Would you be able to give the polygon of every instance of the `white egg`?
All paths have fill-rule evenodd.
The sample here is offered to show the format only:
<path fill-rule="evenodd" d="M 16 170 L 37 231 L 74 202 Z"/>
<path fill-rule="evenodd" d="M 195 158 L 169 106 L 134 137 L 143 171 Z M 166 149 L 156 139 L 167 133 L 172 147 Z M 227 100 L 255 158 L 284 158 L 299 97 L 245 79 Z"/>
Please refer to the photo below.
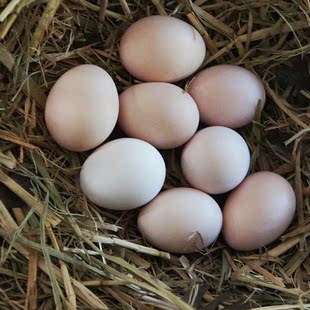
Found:
<path fill-rule="evenodd" d="M 166 170 L 164 161 L 160 153 L 150 144 L 141 140 L 130 138 L 123 138 L 106 143 L 89 156 L 82 168 L 80 176 L 80 183 L 83 193 L 93 202 L 99 206 L 109 209 L 120 210 L 127 210 L 139 207 L 147 203 L 155 197 L 161 189 L 164 183 Z"/>
<path fill-rule="evenodd" d="M 181 160 L 182 170 L 189 183 L 195 188 L 211 194 L 219 194 L 227 192 L 238 186 L 245 177 L 248 171 L 250 163 L 250 155 L 248 147 L 244 139 L 238 133 L 231 129 L 219 126 L 212 126 L 199 131 L 195 135 L 186 145 L 183 151 Z"/>

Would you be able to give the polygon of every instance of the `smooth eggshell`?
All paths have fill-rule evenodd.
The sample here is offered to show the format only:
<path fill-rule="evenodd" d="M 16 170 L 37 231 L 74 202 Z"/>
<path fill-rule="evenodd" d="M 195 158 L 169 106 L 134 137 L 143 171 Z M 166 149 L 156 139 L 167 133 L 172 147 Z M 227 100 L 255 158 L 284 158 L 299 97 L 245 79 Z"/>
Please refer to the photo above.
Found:
<path fill-rule="evenodd" d="M 202 71 L 196 75 L 190 84 L 189 92 L 197 104 L 199 109 L 201 122 L 210 125 L 215 125 L 233 128 L 239 128 L 249 123 L 254 119 L 259 100 L 261 101 L 262 105 L 265 103 L 265 91 L 262 83 L 258 77 L 248 70 L 238 66 L 224 64 L 211 67 Z"/>
<path fill-rule="evenodd" d="M 291 186 L 283 177 L 271 172 L 259 172 L 248 176 L 238 188 L 230 194 L 225 204 L 223 212 L 224 219 L 223 230 L 225 239 L 229 246 L 237 250 L 254 250 L 267 245 L 278 238 L 288 227 L 294 216 L 296 205 L 296 200 L 294 192 Z"/>
<path fill-rule="evenodd" d="M 80 183 L 83 193 L 93 202 L 99 206 L 109 209 L 120 210 L 127 210 L 139 207 L 147 203 L 155 197 L 161 189 L 164 183 L 166 170 L 164 161 L 161 155 L 153 146 L 146 142 L 137 139 L 129 138 L 124 138 L 111 141 L 102 146 L 90 155 L 83 165 L 80 176 Z"/>
<path fill-rule="evenodd" d="M 165 251 L 177 253 L 189 253 L 201 250 L 213 243 L 219 235 L 222 225 L 222 212 L 215 200 L 205 193 L 191 188 L 174 188 L 160 193 L 156 198 L 143 208 L 138 217 L 138 223 L 139 229 L 147 241 L 153 245 Z"/>
<path fill-rule="evenodd" d="M 60 77 L 49 93 L 46 105 L 45 116 L 46 124 L 49 131 L 54 140 L 62 147 L 72 151 L 84 151 L 89 150 L 101 144 L 111 133 L 117 121 L 119 106 L 118 96 L 116 87 L 110 75 L 104 70 L 96 65 L 86 65 L 78 66 L 68 71 Z"/>
<path fill-rule="evenodd" d="M 182 89 L 172 84 L 156 82 L 154 83 L 144 83 L 132 86 L 125 91 L 120 95 L 120 102 L 119 125 L 128 136 L 144 140 L 161 149 L 175 148 L 187 142 L 194 134 L 197 129 L 199 122 L 199 114 L 197 106 L 191 96 Z"/>
<path fill-rule="evenodd" d="M 248 171 L 250 163 L 250 155 L 248 147 L 244 139 L 238 133 L 231 129 L 225 127 L 213 126 L 198 131 L 190 141 L 186 145 L 183 151 L 181 159 L 181 164 L 183 173 L 188 182 L 195 188 L 211 194 L 219 194 L 227 192 L 238 186 L 245 177 Z"/>
<path fill-rule="evenodd" d="M 120 58 L 123 65 L 131 74 L 142 81 L 157 82 L 174 82 L 187 77 L 196 71 L 202 63 L 205 57 L 206 49 L 204 42 L 201 36 L 194 27 L 178 19 L 173 17 L 157 15 L 143 18 L 131 25 L 122 37 L 120 44 Z"/>

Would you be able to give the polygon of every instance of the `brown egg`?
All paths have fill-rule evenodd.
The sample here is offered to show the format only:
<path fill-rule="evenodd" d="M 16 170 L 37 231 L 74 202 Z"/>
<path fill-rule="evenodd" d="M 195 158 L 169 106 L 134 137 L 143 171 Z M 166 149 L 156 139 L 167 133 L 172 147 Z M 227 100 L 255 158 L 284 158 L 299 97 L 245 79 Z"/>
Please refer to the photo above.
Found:
<path fill-rule="evenodd" d="M 246 178 L 237 189 L 230 194 L 225 204 L 223 212 L 224 221 L 223 226 L 223 231 L 225 239 L 229 246 L 234 249 L 243 251 L 254 250 L 267 245 L 275 240 L 285 232 L 294 216 L 296 205 L 296 200 L 294 192 L 291 186 L 283 177 L 271 172 L 259 172 L 253 174 Z"/>
<path fill-rule="evenodd" d="M 197 129 L 199 121 L 199 114 L 197 106 L 191 96 L 182 89 L 172 84 L 156 82 L 152 83 L 144 83 L 132 86 L 125 91 L 120 95 L 120 102 L 119 125 L 128 136 L 144 140 L 161 149 L 175 148 L 187 142 L 194 134 Z"/>
<path fill-rule="evenodd" d="M 189 253 L 199 251 L 212 244 L 217 238 L 220 232 L 222 225 L 222 214 L 221 210 L 214 199 L 210 196 L 200 191 L 190 188 L 174 188 L 160 193 L 156 198 L 143 208 L 138 217 L 138 226 L 145 239 L 153 245 L 168 252 L 181 253 Z"/>
<path fill-rule="evenodd" d="M 264 104 L 265 102 L 265 91 L 262 82 L 250 71 L 239 66 L 223 64 L 211 67 L 202 71 L 195 76 L 190 85 L 189 92 L 197 104 L 200 114 L 201 122 L 210 125 L 215 125 L 233 128 L 239 128 L 249 123 L 254 119 L 259 100 Z"/>
<path fill-rule="evenodd" d="M 206 48 L 202 38 L 195 28 L 179 19 L 167 16 L 157 15 L 143 18 L 132 24 L 122 37 L 120 44 L 120 58 L 123 65 L 131 74 L 142 81 L 155 82 L 174 82 L 187 77 L 196 71 L 200 66 L 205 58 Z"/>
<path fill-rule="evenodd" d="M 68 71 L 60 77 L 49 93 L 46 105 L 45 116 L 46 124 L 49 131 L 54 140 L 64 148 L 73 151 L 85 151 L 93 148 L 101 144 L 111 133 L 117 121 L 119 106 L 117 90 L 115 85 L 112 79 L 108 73 L 100 67 L 93 65 L 80 65 Z"/>

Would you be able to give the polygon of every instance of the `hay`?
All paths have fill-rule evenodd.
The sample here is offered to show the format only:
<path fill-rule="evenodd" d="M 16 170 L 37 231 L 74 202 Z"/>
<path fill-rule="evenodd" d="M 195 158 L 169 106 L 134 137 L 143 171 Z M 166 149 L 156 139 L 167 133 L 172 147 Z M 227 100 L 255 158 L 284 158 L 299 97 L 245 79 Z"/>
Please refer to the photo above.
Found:
<path fill-rule="evenodd" d="M 273 310 L 310 309 L 310 198 L 310 84 L 309 73 L 310 31 L 309 2 L 300 0 L 192 1 L 131 0 L 105 1 L 69 0 L 1 0 L 0 23 L 0 91 L 0 234 L 2 241 L 0 260 L 0 309 L 138 309 L 227 310 L 256 309 Z M 209 52 L 203 66 L 224 62 L 242 65 L 256 73 L 263 79 L 268 97 L 266 106 L 251 125 L 241 130 L 249 145 L 252 154 L 251 171 L 266 170 L 274 171 L 286 177 L 295 188 L 298 205 L 296 218 L 285 235 L 276 242 L 260 251 L 244 253 L 228 249 L 221 238 L 210 248 L 201 253 L 181 257 L 159 251 L 148 246 L 137 231 L 136 220 L 137 211 L 118 213 L 101 209 L 86 201 L 81 194 L 78 184 L 79 169 L 87 155 L 68 152 L 57 146 L 48 134 L 42 118 L 47 92 L 60 75 L 70 68 L 83 63 L 97 64 L 111 73 L 120 92 L 136 82 L 122 67 L 118 58 L 118 45 L 121 35 L 132 22 L 150 14 L 164 14 L 178 17 L 192 24 L 204 37 Z M 163 152 L 168 167 L 167 188 L 184 184 L 179 165 L 180 150 Z M 178 84 L 185 88 L 187 80 Z"/>

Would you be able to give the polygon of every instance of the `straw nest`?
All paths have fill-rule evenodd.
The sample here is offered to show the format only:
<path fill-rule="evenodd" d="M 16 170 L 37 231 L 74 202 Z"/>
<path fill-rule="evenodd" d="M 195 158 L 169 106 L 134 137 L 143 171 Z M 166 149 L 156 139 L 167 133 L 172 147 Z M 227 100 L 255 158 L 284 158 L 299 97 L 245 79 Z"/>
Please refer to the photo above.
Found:
<path fill-rule="evenodd" d="M 0 93 L 0 228 L 1 244 L 0 267 L 0 309 L 114 309 L 172 309 L 237 310 L 263 307 L 267 310 L 310 309 L 309 283 L 310 279 L 310 127 L 309 54 L 310 50 L 309 5 L 308 0 L 265 0 L 207 1 L 116 0 L 108 2 L 80 0 L 1 0 L 0 27 Z M 50 88 L 60 75 L 70 68 L 83 63 L 97 64 L 107 70 L 113 77 L 120 91 L 137 82 L 121 66 L 118 56 L 119 39 L 129 25 L 140 18 L 152 14 L 172 15 L 191 23 L 204 37 L 208 51 L 203 67 L 221 63 L 229 63 L 241 65 L 257 73 L 263 79 L 268 98 L 266 106 L 253 123 L 240 131 L 247 141 L 252 153 L 251 171 L 267 170 L 276 172 L 287 178 L 295 189 L 298 205 L 295 219 L 286 234 L 270 246 L 254 252 L 237 252 L 228 248 L 221 238 L 210 248 L 196 255 L 177 256 L 162 252 L 148 246 L 136 229 L 136 211 L 117 213 L 101 209 L 90 203 L 82 196 L 78 183 L 79 169 L 88 154 L 79 154 L 62 150 L 49 136 L 44 123 L 43 114 L 46 97 Z M 179 150 L 163 152 L 169 170 L 165 188 L 182 185 L 184 181 L 179 168 Z M 179 84 L 185 88 L 187 80 Z"/>

